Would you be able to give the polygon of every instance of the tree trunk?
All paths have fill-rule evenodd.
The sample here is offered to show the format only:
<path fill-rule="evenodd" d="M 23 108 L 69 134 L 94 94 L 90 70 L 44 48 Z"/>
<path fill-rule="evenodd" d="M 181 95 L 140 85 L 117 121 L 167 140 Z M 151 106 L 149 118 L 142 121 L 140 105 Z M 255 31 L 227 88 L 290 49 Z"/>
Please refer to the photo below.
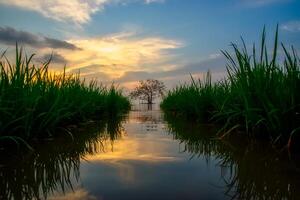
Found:
<path fill-rule="evenodd" d="M 148 100 L 147 98 L 148 104 L 152 104 L 152 98 L 149 94 L 148 96 Z"/>
<path fill-rule="evenodd" d="M 153 94 L 151 90 L 150 93 L 148 96 L 148 104 L 153 104 Z"/>

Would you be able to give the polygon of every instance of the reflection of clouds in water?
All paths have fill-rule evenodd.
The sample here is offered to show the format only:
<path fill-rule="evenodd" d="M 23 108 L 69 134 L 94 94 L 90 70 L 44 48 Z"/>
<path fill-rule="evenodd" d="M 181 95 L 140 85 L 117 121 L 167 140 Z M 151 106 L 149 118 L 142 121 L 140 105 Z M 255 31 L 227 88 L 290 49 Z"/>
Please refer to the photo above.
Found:
<path fill-rule="evenodd" d="M 173 161 L 179 160 L 177 157 L 169 156 L 167 153 L 168 151 L 166 143 L 172 142 L 172 140 L 160 140 L 159 138 L 154 140 L 146 139 L 149 137 L 144 137 L 140 138 L 136 137 L 125 136 L 121 139 L 116 141 L 112 144 L 114 147 L 102 153 L 93 155 L 88 155 L 84 158 L 87 160 L 92 161 L 98 160 L 99 161 L 111 162 L 113 164 L 117 163 L 117 161 L 122 160 L 136 160 L 152 162 Z"/>
<path fill-rule="evenodd" d="M 212 180 L 219 180 L 220 173 L 214 169 L 210 171 L 206 169 L 206 160 L 201 158 L 189 162 L 190 154 L 183 152 L 181 154 L 178 142 L 174 142 L 172 136 L 166 129 L 166 125 L 159 110 L 143 110 L 141 111 L 133 111 L 129 114 L 129 118 L 123 126 L 126 133 L 112 144 L 113 148 L 108 149 L 102 153 L 86 156 L 87 162 L 82 160 L 81 170 L 82 184 L 91 191 L 93 195 L 106 197 L 110 199 L 142 199 L 146 198 L 153 199 L 165 199 L 166 196 L 170 199 L 198 199 L 198 197 L 215 197 L 215 188 L 210 185 L 208 187 L 205 183 Z M 144 130 L 146 126 L 157 125 L 157 131 L 150 131 Z M 185 187 L 178 187 L 179 183 Z M 144 195 L 149 193 L 149 197 Z M 212 163 L 216 164 L 213 159 Z"/>
<path fill-rule="evenodd" d="M 119 160 L 111 160 L 107 163 L 111 168 L 116 169 L 117 173 L 120 178 L 121 179 L 119 180 L 128 185 L 129 184 L 134 184 L 136 179 L 137 179 L 135 171 L 135 168 L 131 165 L 129 163 L 123 162 Z"/>
<path fill-rule="evenodd" d="M 97 162 L 98 164 L 107 166 L 118 174 L 119 180 L 128 185 L 134 185 L 138 177 L 136 170 L 136 163 L 139 162 L 151 164 L 157 164 L 178 162 L 184 158 L 176 156 L 170 152 L 178 149 L 178 145 L 173 143 L 173 139 L 167 136 L 165 126 L 162 121 L 162 115 L 160 111 L 149 111 L 139 112 L 132 111 L 129 116 L 129 123 L 124 124 L 125 132 L 128 134 L 123 134 L 122 138 L 115 140 L 112 145 L 113 147 L 104 152 L 98 154 L 85 156 L 85 159 L 90 162 Z M 151 129 L 151 134 L 148 134 L 150 127 Z"/>
<path fill-rule="evenodd" d="M 49 200 L 97 200 L 95 199 L 101 200 L 102 198 L 96 197 L 90 194 L 89 193 L 89 192 L 82 188 L 78 188 L 73 191 L 71 191 L 67 193 L 63 194 L 59 194 L 57 193 L 50 197 L 49 196 Z"/>

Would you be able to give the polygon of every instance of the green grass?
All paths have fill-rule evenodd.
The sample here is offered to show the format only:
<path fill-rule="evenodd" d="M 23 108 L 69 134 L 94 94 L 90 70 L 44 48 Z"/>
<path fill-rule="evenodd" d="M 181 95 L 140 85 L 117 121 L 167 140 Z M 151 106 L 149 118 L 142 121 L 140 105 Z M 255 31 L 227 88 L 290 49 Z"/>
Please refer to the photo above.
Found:
<path fill-rule="evenodd" d="M 300 129 L 300 61 L 293 47 L 289 51 L 282 43 L 281 48 L 284 58 L 284 62 L 279 62 L 277 57 L 278 51 L 278 26 L 274 41 L 274 47 L 271 53 L 267 51 L 266 36 L 265 28 L 263 31 L 259 51 L 257 54 L 257 48 L 254 44 L 250 54 L 242 38 L 242 46 L 240 49 L 237 44 L 232 44 L 233 52 L 232 54 L 226 51 L 222 51 L 228 60 L 227 68 L 227 76 L 223 81 L 216 83 L 212 83 L 209 73 L 206 80 L 195 82 L 193 79 L 191 84 L 180 86 L 170 91 L 161 103 L 161 107 L 164 111 L 177 114 L 181 116 L 190 117 L 202 123 L 207 121 L 220 124 L 224 127 L 219 131 L 224 135 L 234 130 L 238 131 L 242 134 L 246 134 L 250 136 L 266 138 L 274 143 L 282 145 L 288 144 L 290 145 L 297 139 Z"/>
<path fill-rule="evenodd" d="M 67 133 L 66 127 L 92 118 L 102 118 L 106 116 L 118 115 L 129 110 L 130 106 L 129 100 L 123 96 L 120 90 L 113 86 L 107 87 L 101 85 L 97 85 L 95 81 L 88 83 L 81 79 L 79 74 L 67 74 L 64 69 L 63 73 L 57 74 L 49 72 L 49 68 L 50 60 L 39 66 L 34 65 L 32 61 L 33 55 L 29 57 L 24 56 L 23 50 L 16 47 L 15 58 L 14 63 L 6 58 L 5 53 L 1 56 L 0 67 L 0 140 L 13 140 L 17 143 L 35 138 L 47 138 L 52 137 L 58 134 Z"/>
<path fill-rule="evenodd" d="M 204 82 L 200 80 L 196 81 L 192 78 L 192 83 L 178 86 L 169 92 L 163 100 L 161 104 L 161 108 L 166 111 L 170 112 L 178 117 L 181 117 L 188 120 L 194 120 L 202 123 L 205 122 L 205 123 L 210 122 L 213 115 L 213 113 L 221 102 L 224 97 L 227 93 L 227 87 L 221 83 L 212 84 L 211 80 L 211 76 L 209 71 L 204 78 Z"/>

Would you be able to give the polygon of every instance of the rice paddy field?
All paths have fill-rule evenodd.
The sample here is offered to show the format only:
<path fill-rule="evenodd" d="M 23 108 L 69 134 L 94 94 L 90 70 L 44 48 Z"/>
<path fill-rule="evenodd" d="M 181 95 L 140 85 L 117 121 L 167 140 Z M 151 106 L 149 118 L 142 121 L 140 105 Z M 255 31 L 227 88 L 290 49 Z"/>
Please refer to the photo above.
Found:
<path fill-rule="evenodd" d="M 51 59 L 38 66 L 33 63 L 32 60 L 34 55 L 27 57 L 20 47 L 16 46 L 15 61 L 10 60 L 5 56 L 5 52 L 1 55 L 0 68 L 0 142 L 5 143 L 10 140 L 19 146 L 22 145 L 29 147 L 27 142 L 31 140 L 52 138 L 61 134 L 73 135 L 69 132 L 69 127 L 76 126 L 77 123 L 93 119 L 99 119 L 111 116 L 117 116 L 128 111 L 130 107 L 130 103 L 126 96 L 122 96 L 122 91 L 113 85 L 109 87 L 97 84 L 96 81 L 87 82 L 81 79 L 79 74 L 68 74 L 65 69 L 63 73 L 53 73 L 49 71 Z"/>
<path fill-rule="evenodd" d="M 222 138 L 234 132 L 249 137 L 259 138 L 270 141 L 273 145 L 293 149 L 297 148 L 295 142 L 299 141 L 300 123 L 300 60 L 293 46 L 289 48 L 279 42 L 278 35 L 278 26 L 273 43 L 274 48 L 270 51 L 267 47 L 266 32 L 264 28 L 261 38 L 261 42 L 257 47 L 255 43 L 251 49 L 247 48 L 243 39 L 241 45 L 231 43 L 232 51 L 221 51 L 228 60 L 226 68 L 228 73 L 225 78 L 218 82 L 212 82 L 209 71 L 203 80 L 195 80 L 191 76 L 191 83 L 177 86 L 166 95 L 161 104 L 161 108 L 166 112 L 178 118 L 192 120 L 199 123 L 212 123 L 221 127 L 218 132 L 220 138 Z"/>

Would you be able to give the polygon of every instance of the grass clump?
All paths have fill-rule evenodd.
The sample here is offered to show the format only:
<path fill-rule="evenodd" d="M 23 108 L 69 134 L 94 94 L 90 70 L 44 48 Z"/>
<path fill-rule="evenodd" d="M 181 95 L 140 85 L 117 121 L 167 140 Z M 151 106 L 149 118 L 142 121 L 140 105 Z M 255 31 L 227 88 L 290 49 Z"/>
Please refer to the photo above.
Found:
<path fill-rule="evenodd" d="M 78 123 L 78 122 L 93 118 L 100 118 L 109 115 L 117 115 L 130 109 L 130 104 L 127 98 L 123 96 L 120 90 L 113 86 L 109 88 L 102 85 L 98 86 L 95 81 L 88 83 L 80 79 L 79 74 L 66 74 L 65 70 L 62 74 L 57 74 L 49 72 L 49 68 L 50 60 L 44 63 L 40 66 L 36 66 L 32 62 L 33 55 L 29 57 L 23 55 L 22 49 L 16 48 L 15 63 L 13 63 L 6 58 L 5 53 L 1 56 L 0 65 L 0 140 L 12 139 L 17 142 L 37 138 L 44 138 L 51 137 L 62 132 L 57 129 L 64 129 L 69 125 Z"/>
<path fill-rule="evenodd" d="M 195 80 L 191 77 L 193 83 L 189 84 L 179 85 L 169 92 L 163 100 L 160 106 L 164 110 L 170 112 L 175 115 L 182 118 L 189 120 L 194 120 L 200 122 L 209 122 L 211 118 L 213 113 L 217 108 L 220 103 L 220 101 L 226 93 L 227 86 L 220 83 L 213 84 L 211 80 L 211 75 L 209 71 L 206 75 L 203 81 L 199 80 Z"/>
<path fill-rule="evenodd" d="M 300 61 L 293 47 L 289 52 L 285 46 L 281 44 L 284 59 L 283 63 L 278 61 L 278 27 L 277 27 L 272 54 L 267 51 L 265 28 L 263 31 L 259 53 L 257 53 L 257 48 L 254 44 L 250 54 L 242 38 L 242 46 L 240 49 L 237 44 L 232 44 L 233 55 L 226 51 L 222 51 L 228 60 L 227 68 L 227 76 L 225 80 L 217 83 L 212 83 L 209 74 L 205 81 L 200 81 L 196 85 L 194 79 L 190 85 L 180 86 L 170 91 L 161 104 L 162 109 L 168 112 L 170 111 L 187 116 L 191 116 L 202 122 L 209 121 L 222 124 L 223 128 L 220 131 L 224 133 L 236 129 L 251 136 L 267 138 L 275 143 L 291 145 L 295 140 L 300 129 Z"/>

